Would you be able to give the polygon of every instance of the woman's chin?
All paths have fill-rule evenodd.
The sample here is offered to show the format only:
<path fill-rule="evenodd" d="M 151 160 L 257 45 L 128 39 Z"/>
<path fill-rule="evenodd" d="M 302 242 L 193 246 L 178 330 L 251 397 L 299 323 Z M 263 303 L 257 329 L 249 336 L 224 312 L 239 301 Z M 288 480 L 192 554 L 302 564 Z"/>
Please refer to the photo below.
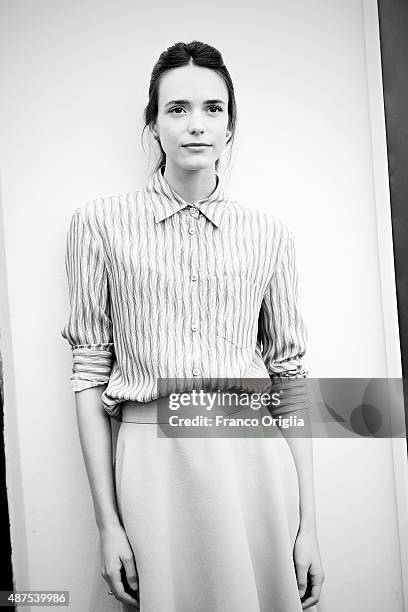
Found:
<path fill-rule="evenodd" d="M 194 160 L 188 161 L 184 160 L 180 165 L 182 167 L 186 170 L 202 170 L 215 167 L 215 160 L 211 159 L 202 159 L 200 160 Z"/>

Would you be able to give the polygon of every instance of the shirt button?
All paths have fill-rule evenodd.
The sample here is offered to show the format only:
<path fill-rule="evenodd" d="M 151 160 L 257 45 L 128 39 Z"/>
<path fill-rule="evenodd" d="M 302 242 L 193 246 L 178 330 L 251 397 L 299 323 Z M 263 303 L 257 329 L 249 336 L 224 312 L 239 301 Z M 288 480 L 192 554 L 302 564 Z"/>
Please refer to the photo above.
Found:
<path fill-rule="evenodd" d="M 192 325 L 191 330 L 194 332 L 198 331 L 198 325 Z"/>
<path fill-rule="evenodd" d="M 196 213 L 197 209 L 194 207 L 190 207 L 190 214 L 193 215 Z"/>
<path fill-rule="evenodd" d="M 194 376 L 198 376 L 200 373 L 201 372 L 197 369 L 193 369 L 192 373 L 193 373 Z"/>
<path fill-rule="evenodd" d="M 193 228 L 189 228 L 189 230 L 188 230 L 190 234 L 195 234 L 196 232 L 197 231 Z"/>
<path fill-rule="evenodd" d="M 191 276 L 191 280 L 193 281 L 197 281 L 198 279 L 198 278 L 197 274 L 192 274 Z"/>

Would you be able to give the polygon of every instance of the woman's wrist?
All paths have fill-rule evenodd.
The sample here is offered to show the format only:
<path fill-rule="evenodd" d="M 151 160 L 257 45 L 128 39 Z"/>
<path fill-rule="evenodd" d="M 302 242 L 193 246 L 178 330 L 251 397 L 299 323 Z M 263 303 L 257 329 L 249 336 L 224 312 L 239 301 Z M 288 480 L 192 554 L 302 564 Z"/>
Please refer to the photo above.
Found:
<path fill-rule="evenodd" d="M 101 519 L 97 519 L 96 521 L 98 529 L 101 534 L 104 533 L 109 532 L 110 529 L 114 529 L 121 525 L 121 523 L 119 517 L 116 513 L 115 513 L 107 517 L 106 516 L 103 520 Z"/>
<path fill-rule="evenodd" d="M 316 532 L 317 528 L 316 521 L 314 517 L 306 517 L 300 520 L 299 530 L 304 531 L 312 531 Z"/>

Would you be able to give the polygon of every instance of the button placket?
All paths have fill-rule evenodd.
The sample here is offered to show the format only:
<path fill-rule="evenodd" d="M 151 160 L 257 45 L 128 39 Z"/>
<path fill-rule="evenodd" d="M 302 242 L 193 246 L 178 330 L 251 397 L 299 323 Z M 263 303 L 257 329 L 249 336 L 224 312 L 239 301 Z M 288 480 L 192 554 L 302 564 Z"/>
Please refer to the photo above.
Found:
<path fill-rule="evenodd" d="M 198 234 L 197 219 L 199 215 L 199 210 L 194 206 L 189 206 L 189 213 L 186 218 L 188 225 L 188 232 L 191 237 L 189 241 L 189 250 L 191 297 L 191 322 L 190 329 L 192 348 L 192 368 L 191 373 L 194 378 L 202 376 L 201 365 L 201 357 L 199 348 L 200 344 L 200 340 L 198 332 L 199 326 L 199 321 L 198 294 L 200 290 L 199 265 L 198 248 Z"/>
<path fill-rule="evenodd" d="M 190 235 L 194 236 L 197 233 L 196 220 L 198 216 L 198 212 L 199 212 L 197 208 L 193 206 L 192 205 L 189 209 L 189 227 L 188 231 Z"/>

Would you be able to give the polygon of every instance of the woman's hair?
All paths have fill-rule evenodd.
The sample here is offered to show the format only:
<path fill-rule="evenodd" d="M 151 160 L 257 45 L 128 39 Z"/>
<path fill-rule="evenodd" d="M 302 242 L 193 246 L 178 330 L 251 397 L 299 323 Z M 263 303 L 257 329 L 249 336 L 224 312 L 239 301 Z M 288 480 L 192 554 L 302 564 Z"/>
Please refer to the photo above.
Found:
<path fill-rule="evenodd" d="M 223 80 L 228 90 L 228 128 L 231 132 L 231 136 L 226 143 L 232 145 L 234 138 L 237 119 L 237 114 L 236 103 L 233 84 L 229 73 L 223 61 L 221 53 L 215 48 L 199 41 L 193 41 L 189 43 L 179 42 L 171 46 L 161 54 L 152 71 L 149 88 L 149 100 L 144 112 L 145 125 L 142 134 L 142 140 L 144 132 L 147 127 L 152 128 L 157 118 L 158 110 L 158 99 L 160 80 L 163 75 L 170 70 L 190 64 L 211 69 L 218 73 Z M 166 155 L 159 141 L 161 156 L 156 166 L 155 171 L 164 166 L 166 161 Z M 214 166 L 218 169 L 219 159 Z"/>

